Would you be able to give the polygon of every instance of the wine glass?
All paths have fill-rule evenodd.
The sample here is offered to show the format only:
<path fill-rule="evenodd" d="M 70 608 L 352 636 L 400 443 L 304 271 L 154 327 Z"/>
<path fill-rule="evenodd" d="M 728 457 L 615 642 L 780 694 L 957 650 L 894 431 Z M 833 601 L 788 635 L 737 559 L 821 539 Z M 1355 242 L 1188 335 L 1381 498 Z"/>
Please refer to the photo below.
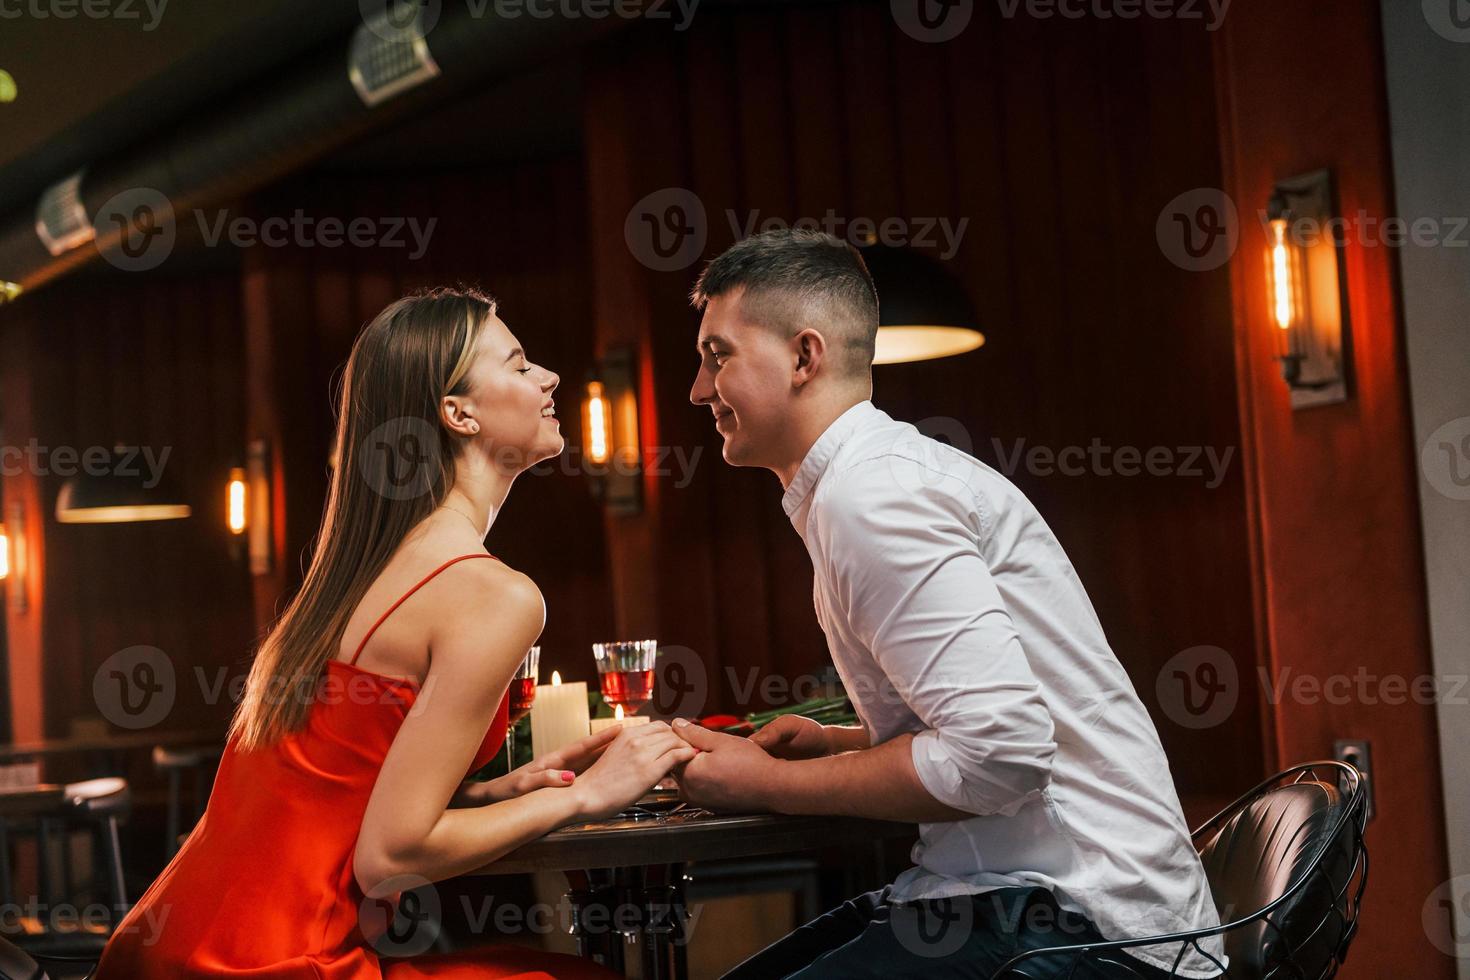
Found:
<path fill-rule="evenodd" d="M 600 688 L 605 701 L 612 706 L 622 706 L 626 715 L 634 714 L 651 699 L 654 683 L 657 640 L 647 640 L 594 643 L 593 650 L 599 674 Z"/>
<path fill-rule="evenodd" d="M 529 713 L 535 700 L 539 665 L 540 645 L 531 647 L 511 680 L 508 694 L 510 702 L 506 736 L 507 772 L 513 771 L 515 767 L 514 745 L 516 724 Z"/>

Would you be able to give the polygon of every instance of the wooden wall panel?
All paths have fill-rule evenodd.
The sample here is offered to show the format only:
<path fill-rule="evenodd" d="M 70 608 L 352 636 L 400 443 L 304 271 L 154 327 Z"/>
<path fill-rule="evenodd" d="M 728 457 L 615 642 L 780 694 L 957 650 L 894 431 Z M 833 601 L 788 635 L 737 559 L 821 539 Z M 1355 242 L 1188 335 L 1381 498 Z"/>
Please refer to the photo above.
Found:
<path fill-rule="evenodd" d="M 126 444 L 168 453 L 165 470 L 195 511 L 188 520 L 122 525 L 60 525 L 54 521 L 55 500 L 64 478 L 53 471 L 7 475 L 5 491 L 27 501 L 32 586 L 30 611 L 8 616 L 15 739 L 21 741 L 73 735 L 73 726 L 107 722 L 92 695 L 92 677 L 106 658 L 126 647 L 144 644 L 162 649 L 175 665 L 176 702 L 159 729 L 222 731 L 231 703 L 212 697 L 193 669 L 211 678 L 245 653 L 251 640 L 248 574 L 232 552 L 222 510 L 228 469 L 243 449 L 243 378 L 238 369 L 243 350 L 237 280 L 229 273 L 127 275 L 109 270 L 95 270 L 54 285 L 0 314 L 4 335 L 5 445 L 23 446 L 32 438 L 48 449 Z M 76 773 L 55 770 L 54 779 Z"/>
<path fill-rule="evenodd" d="M 336 389 L 352 343 L 360 329 L 388 303 L 417 286 L 461 283 L 483 287 L 499 299 L 499 313 L 535 359 L 560 374 L 557 399 L 569 445 L 579 442 L 580 389 L 592 356 L 591 322 L 586 291 L 586 240 L 579 220 L 584 194 L 579 162 L 573 158 L 470 172 L 421 173 L 409 185 L 397 174 L 307 174 L 260 194 L 249 205 L 256 217 L 289 213 L 298 206 L 317 216 L 417 219 L 436 222 L 424 256 L 409 262 L 404 248 L 254 248 L 245 256 L 252 436 L 268 437 L 275 448 L 277 488 L 284 494 L 285 531 L 277 543 L 277 568 L 257 583 L 256 627 L 265 629 L 300 583 L 325 504 Z M 543 638 L 542 675 L 559 668 L 565 678 L 596 679 L 589 643 L 612 638 L 612 598 L 607 584 L 601 512 L 583 479 L 554 462 L 520 477 L 486 543 L 492 553 L 536 579 L 547 601 L 548 619 Z"/>
<path fill-rule="evenodd" d="M 1455 962 L 1429 945 L 1421 918 L 1431 894 L 1448 877 L 1442 793 L 1465 788 L 1441 786 L 1434 712 L 1453 709 L 1396 697 L 1393 682 L 1408 688 L 1432 674 L 1415 481 L 1418 450 L 1411 431 L 1394 251 L 1374 231 L 1393 210 L 1379 6 L 1370 0 L 1338 4 L 1331 8 L 1246 0 L 1234 6 L 1219 39 L 1221 109 L 1226 125 L 1226 183 L 1242 217 L 1239 259 L 1233 264 L 1244 436 L 1255 464 L 1250 483 L 1262 600 L 1257 615 L 1271 655 L 1263 665 L 1277 684 L 1303 678 L 1337 692 L 1279 696 L 1269 713 L 1275 750 L 1284 762 L 1330 756 L 1335 738 L 1371 740 L 1377 814 L 1367 831 L 1369 849 L 1390 857 L 1373 863 L 1360 936 L 1342 976 L 1367 978 L 1402 974 L 1409 963 L 1416 977 L 1453 977 Z M 1356 392 L 1343 404 L 1293 411 L 1275 363 L 1264 274 L 1265 233 L 1253 215 L 1264 206 L 1275 181 L 1327 165 L 1336 173 L 1339 215 L 1370 217 L 1373 228 L 1351 220 L 1344 257 Z"/>
<path fill-rule="evenodd" d="M 696 648 L 711 671 L 714 703 L 734 711 L 767 706 L 737 698 L 727 671 L 796 677 L 823 669 L 828 656 L 811 607 L 810 561 L 780 507 L 780 484 L 769 474 L 724 465 L 706 411 L 687 405 L 698 316 L 683 299 L 699 268 L 651 271 L 629 255 L 622 224 L 635 201 L 665 187 L 688 188 L 702 200 L 707 222 L 706 259 L 725 249 L 748 218 L 887 218 L 968 220 L 950 265 L 970 289 L 989 340 L 981 352 L 941 361 L 880 367 L 875 373 L 875 402 L 901 419 L 948 419 L 968 436 L 975 454 L 993 464 L 1019 440 L 1057 450 L 1069 445 L 1206 446 L 1239 452 L 1227 274 L 1188 273 L 1168 263 L 1154 239 L 1154 218 L 1174 193 L 1220 181 L 1209 36 L 1180 23 L 1008 20 L 978 6 L 972 27 L 950 45 L 921 44 L 898 31 L 880 4 L 710 12 L 676 40 L 654 31 L 603 46 L 588 63 L 587 161 L 597 328 L 606 338 L 641 339 L 651 367 L 660 442 L 683 439 L 705 451 L 692 490 L 712 519 L 704 526 L 660 510 L 609 525 L 611 553 L 678 546 L 678 585 L 619 591 L 619 625 L 655 623 L 661 641 Z M 1164 662 L 1185 648 L 1209 643 L 1231 651 L 1248 685 L 1255 658 L 1243 484 L 1238 467 L 1215 489 L 1186 478 L 1011 474 L 1056 530 L 1089 590 L 1110 639 L 1155 717 L 1182 791 L 1195 814 L 1258 779 L 1264 766 L 1258 706 L 1249 687 L 1225 726 L 1202 732 L 1176 725 L 1156 704 L 1155 680 Z"/>

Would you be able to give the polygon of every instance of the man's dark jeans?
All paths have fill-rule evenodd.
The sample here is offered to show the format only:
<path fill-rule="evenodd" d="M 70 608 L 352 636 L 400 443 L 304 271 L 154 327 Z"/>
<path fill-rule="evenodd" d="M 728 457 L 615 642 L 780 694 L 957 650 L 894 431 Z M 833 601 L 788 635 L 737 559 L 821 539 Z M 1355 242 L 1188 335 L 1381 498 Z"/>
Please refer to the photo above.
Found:
<path fill-rule="evenodd" d="M 723 980 L 852 980 L 918 977 L 928 980 L 989 977 L 1009 959 L 1025 950 L 1105 941 L 1088 918 L 1058 908 L 1051 892 L 1043 887 L 1007 888 L 970 896 L 910 903 L 890 903 L 888 887 L 856 897 L 804 926 L 737 966 Z M 1113 955 L 1129 967 L 1087 966 L 1068 974 L 1071 958 L 1027 962 L 1026 976 L 1037 979 L 1063 975 L 1075 980 L 1154 980 L 1169 974 L 1130 957 Z"/>

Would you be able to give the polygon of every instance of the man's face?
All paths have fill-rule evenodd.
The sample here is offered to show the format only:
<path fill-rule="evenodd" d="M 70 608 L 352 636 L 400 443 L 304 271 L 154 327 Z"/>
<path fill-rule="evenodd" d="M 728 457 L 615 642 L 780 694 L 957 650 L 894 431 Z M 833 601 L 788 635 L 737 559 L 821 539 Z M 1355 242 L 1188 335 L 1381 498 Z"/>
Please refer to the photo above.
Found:
<path fill-rule="evenodd" d="M 745 319 L 741 313 L 740 290 L 711 299 L 706 305 L 697 342 L 700 366 L 690 393 L 691 403 L 711 408 L 717 430 L 723 438 L 723 458 L 733 466 L 770 466 L 782 460 L 782 444 L 788 433 L 796 356 L 791 342 L 782 339 L 775 331 Z"/>

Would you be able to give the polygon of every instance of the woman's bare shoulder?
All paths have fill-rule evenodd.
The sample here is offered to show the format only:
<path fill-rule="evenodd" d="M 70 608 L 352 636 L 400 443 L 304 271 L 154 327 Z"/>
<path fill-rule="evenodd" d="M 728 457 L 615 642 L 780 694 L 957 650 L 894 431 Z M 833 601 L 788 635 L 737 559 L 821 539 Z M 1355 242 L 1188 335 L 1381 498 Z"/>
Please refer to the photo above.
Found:
<path fill-rule="evenodd" d="M 464 569 L 446 588 L 436 591 L 432 605 L 433 623 L 438 626 L 478 625 L 490 620 L 509 625 L 508 620 L 529 620 L 544 621 L 545 608 L 543 597 L 537 585 L 529 576 L 497 559 L 460 562 Z"/>

